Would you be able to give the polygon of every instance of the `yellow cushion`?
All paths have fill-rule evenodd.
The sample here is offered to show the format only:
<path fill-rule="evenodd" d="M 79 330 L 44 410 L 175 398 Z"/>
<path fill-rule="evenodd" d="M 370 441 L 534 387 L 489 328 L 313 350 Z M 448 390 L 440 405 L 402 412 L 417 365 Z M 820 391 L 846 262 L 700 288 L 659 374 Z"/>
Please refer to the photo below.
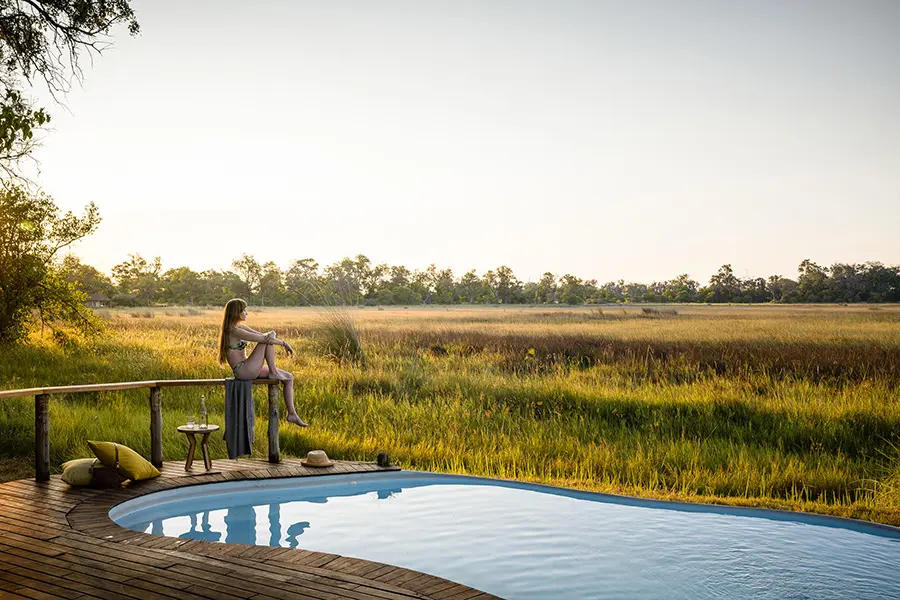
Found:
<path fill-rule="evenodd" d="M 61 479 L 72 486 L 86 486 L 91 484 L 93 474 L 92 465 L 99 460 L 95 458 L 84 458 L 68 461 L 62 465 L 63 471 Z"/>
<path fill-rule="evenodd" d="M 160 475 L 159 471 L 149 462 L 133 450 L 124 445 L 118 444 L 119 471 L 124 476 L 134 481 L 149 479 Z M 97 442 L 88 440 L 88 445 L 100 461 L 106 466 L 112 468 L 116 467 L 116 444 L 112 442 Z"/>

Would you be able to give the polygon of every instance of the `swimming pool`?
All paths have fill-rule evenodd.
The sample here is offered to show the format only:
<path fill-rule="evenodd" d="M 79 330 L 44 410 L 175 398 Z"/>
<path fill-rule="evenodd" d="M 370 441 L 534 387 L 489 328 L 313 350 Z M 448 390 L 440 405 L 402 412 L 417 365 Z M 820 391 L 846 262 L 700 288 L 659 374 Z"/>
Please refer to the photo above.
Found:
<path fill-rule="evenodd" d="M 139 497 L 112 508 L 109 516 L 121 526 L 148 533 L 221 542 L 295 547 L 373 560 L 440 576 L 508 599 L 641 598 L 900 598 L 900 529 L 815 515 L 645 500 L 488 479 L 405 471 L 306 478 L 240 481 L 181 488 Z"/>

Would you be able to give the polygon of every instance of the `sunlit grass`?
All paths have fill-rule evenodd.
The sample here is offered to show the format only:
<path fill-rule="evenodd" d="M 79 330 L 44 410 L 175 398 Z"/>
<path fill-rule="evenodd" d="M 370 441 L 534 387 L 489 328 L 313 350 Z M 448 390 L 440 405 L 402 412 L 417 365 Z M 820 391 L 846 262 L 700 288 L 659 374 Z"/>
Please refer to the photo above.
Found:
<path fill-rule="evenodd" d="M 298 350 L 292 361 L 279 351 L 279 364 L 295 373 L 298 410 L 314 426 L 303 430 L 282 423 L 281 451 L 297 456 L 319 447 L 335 458 L 373 461 L 381 449 L 406 468 L 494 476 L 645 496 L 806 510 L 900 524 L 900 310 L 896 307 L 700 307 L 676 307 L 677 315 L 643 314 L 639 307 L 499 308 L 348 309 L 358 328 L 367 363 L 356 366 L 324 356 L 316 325 L 322 311 L 273 309 L 251 312 L 251 325 L 275 330 Z M 29 345 L 11 349 L 0 364 L 0 388 L 139 380 L 226 377 L 230 373 L 215 362 L 219 310 L 151 309 L 152 317 L 107 310 L 108 337 L 77 348 L 62 351 L 35 334 Z M 89 455 L 85 439 L 115 439 L 149 456 L 148 390 L 55 397 L 51 401 L 51 461 L 54 467 L 70 458 Z M 0 401 L 0 474 L 7 478 L 30 476 L 33 445 L 33 398 Z M 222 425 L 224 393 L 219 387 L 163 389 L 164 459 L 183 460 L 187 444 L 175 430 L 205 393 L 211 421 Z M 257 390 L 256 456 L 266 457 L 266 390 Z M 212 436 L 213 457 L 226 456 L 222 436 Z"/>

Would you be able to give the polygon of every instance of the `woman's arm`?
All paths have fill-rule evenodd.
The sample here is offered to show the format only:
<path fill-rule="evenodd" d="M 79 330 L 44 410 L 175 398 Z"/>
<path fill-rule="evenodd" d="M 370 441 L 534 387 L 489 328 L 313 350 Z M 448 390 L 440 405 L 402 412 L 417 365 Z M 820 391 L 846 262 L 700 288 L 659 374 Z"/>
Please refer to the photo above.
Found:
<path fill-rule="evenodd" d="M 265 334 L 257 332 L 245 326 L 238 325 L 233 328 L 233 334 L 240 339 L 250 341 L 281 346 L 285 348 L 289 354 L 293 355 L 294 351 L 290 344 L 283 340 L 278 339 L 275 335 L 275 331 L 271 331 Z"/>
<path fill-rule="evenodd" d="M 271 332 L 272 337 L 268 339 L 261 343 L 271 344 L 284 347 L 289 355 L 293 355 L 294 351 L 290 344 L 283 340 L 279 339 L 274 336 L 274 331 Z"/>
<path fill-rule="evenodd" d="M 266 335 L 258 331 L 253 329 L 248 326 L 244 324 L 238 324 L 234 326 L 237 328 L 243 329 L 252 333 Z M 266 334 L 270 333 L 274 334 L 274 331 L 270 331 Z"/>
<path fill-rule="evenodd" d="M 260 333 L 245 327 L 235 326 L 232 330 L 231 334 L 239 339 L 253 342 L 272 343 L 275 338 L 275 331 L 264 334 Z"/>

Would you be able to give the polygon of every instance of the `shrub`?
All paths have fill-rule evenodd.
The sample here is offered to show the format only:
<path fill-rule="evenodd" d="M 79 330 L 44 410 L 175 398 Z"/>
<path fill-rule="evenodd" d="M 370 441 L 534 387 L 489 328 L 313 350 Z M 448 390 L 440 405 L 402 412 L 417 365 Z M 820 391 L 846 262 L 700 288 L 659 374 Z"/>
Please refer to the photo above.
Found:
<path fill-rule="evenodd" d="M 562 302 L 569 305 L 580 305 L 584 303 L 584 300 L 579 296 L 575 294 L 571 293 L 567 293 L 562 297 Z"/>
<path fill-rule="evenodd" d="M 113 306 L 117 306 L 134 307 L 139 305 L 139 302 L 136 296 L 132 294 L 115 294 L 111 299 Z"/>

